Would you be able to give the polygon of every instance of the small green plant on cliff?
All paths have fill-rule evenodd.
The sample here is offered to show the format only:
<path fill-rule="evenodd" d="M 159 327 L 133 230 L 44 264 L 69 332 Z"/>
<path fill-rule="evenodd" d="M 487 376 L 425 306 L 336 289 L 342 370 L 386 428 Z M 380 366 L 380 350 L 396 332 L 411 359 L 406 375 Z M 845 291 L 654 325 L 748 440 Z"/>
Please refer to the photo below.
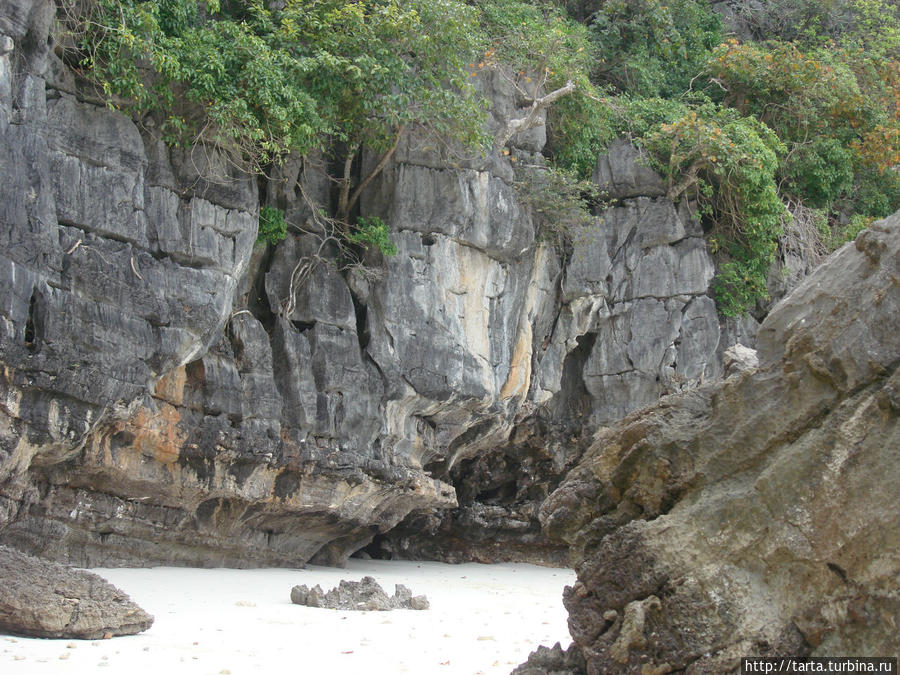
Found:
<path fill-rule="evenodd" d="M 600 201 L 597 187 L 592 181 L 579 179 L 573 172 L 553 167 L 539 166 L 526 166 L 519 172 L 514 186 L 519 200 L 530 208 L 536 222 L 538 238 L 550 242 L 563 250 L 579 244 L 581 229 L 595 221 L 590 209 Z"/>
<path fill-rule="evenodd" d="M 267 242 L 271 244 L 276 244 L 283 239 L 286 235 L 287 224 L 284 218 L 284 212 L 279 209 L 265 206 L 260 209 L 257 242 Z"/>
<path fill-rule="evenodd" d="M 396 255 L 397 251 L 396 245 L 391 240 L 389 227 L 380 217 L 361 217 L 356 220 L 351 232 L 347 236 L 348 241 L 366 248 L 373 248 L 379 251 L 383 256 L 391 256 Z"/>

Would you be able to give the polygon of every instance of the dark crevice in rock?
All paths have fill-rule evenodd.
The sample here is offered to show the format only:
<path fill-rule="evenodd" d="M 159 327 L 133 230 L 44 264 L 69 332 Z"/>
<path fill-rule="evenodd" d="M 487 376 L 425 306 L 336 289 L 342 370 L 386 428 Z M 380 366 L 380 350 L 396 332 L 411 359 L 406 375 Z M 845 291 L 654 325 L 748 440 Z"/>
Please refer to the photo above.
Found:
<path fill-rule="evenodd" d="M 29 353 L 34 354 L 40 351 L 43 330 L 42 329 L 42 305 L 39 292 L 35 289 L 30 297 L 24 333 L 24 344 Z"/>
<path fill-rule="evenodd" d="M 511 502 L 515 498 L 517 491 L 516 481 L 511 480 L 489 489 L 483 491 L 475 497 L 475 501 L 485 504 L 494 505 Z"/>
<path fill-rule="evenodd" d="M 446 475 L 448 463 L 447 458 L 442 455 L 438 455 L 434 460 L 425 464 L 423 469 L 426 474 L 434 478 L 439 478 Z"/>
<path fill-rule="evenodd" d="M 356 321 L 356 329 L 361 353 L 365 353 L 366 349 L 370 342 L 371 336 L 367 320 L 368 310 L 367 305 L 360 300 L 355 294 L 351 292 L 351 299 L 353 304 Z"/>
<path fill-rule="evenodd" d="M 146 252 L 159 259 L 164 256 L 158 251 L 154 251 L 142 245 L 135 240 L 110 231 L 99 228 L 94 228 L 89 225 L 72 221 L 59 216 L 57 221 L 60 226 L 76 229 L 84 233 L 84 238 L 95 237 L 100 239 L 127 245 L 138 251 Z"/>
<path fill-rule="evenodd" d="M 250 284 L 246 299 L 246 308 L 260 323 L 269 336 L 273 334 L 276 317 L 271 307 L 265 287 L 265 279 L 274 259 L 275 246 L 267 244 L 264 252 Z"/>
<path fill-rule="evenodd" d="M 588 332 L 576 338 L 576 347 L 564 359 L 560 390 L 549 403 L 550 418 L 557 420 L 570 420 L 570 424 L 576 420 L 582 420 L 586 422 L 590 415 L 591 407 L 591 397 L 585 385 L 583 377 L 584 368 L 596 342 L 597 332 Z"/>
<path fill-rule="evenodd" d="M 448 453 L 452 459 L 458 450 L 462 449 L 467 445 L 485 436 L 498 425 L 498 420 L 492 417 L 487 419 L 482 420 L 472 425 L 461 434 L 455 438 L 451 442 L 448 449 Z"/>
<path fill-rule="evenodd" d="M 307 322 L 296 320 L 292 320 L 291 323 L 293 325 L 297 332 L 303 334 L 311 331 L 316 327 L 316 322 Z"/>
<path fill-rule="evenodd" d="M 831 562 L 827 562 L 826 565 L 828 568 L 830 570 L 840 578 L 844 583 L 848 583 L 848 578 L 846 570 L 839 565 Z"/>

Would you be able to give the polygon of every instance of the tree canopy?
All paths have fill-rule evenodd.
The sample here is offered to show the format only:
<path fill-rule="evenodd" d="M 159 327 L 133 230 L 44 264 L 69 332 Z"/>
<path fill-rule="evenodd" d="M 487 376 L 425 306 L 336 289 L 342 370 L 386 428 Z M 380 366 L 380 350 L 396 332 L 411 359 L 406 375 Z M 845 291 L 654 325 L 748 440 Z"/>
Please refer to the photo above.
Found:
<path fill-rule="evenodd" d="M 765 279 L 780 230 L 795 213 L 818 225 L 822 239 L 833 247 L 873 220 L 900 208 L 900 11 L 891 0 L 787 0 L 730 3 L 734 36 L 705 0 L 57 0 L 62 24 L 73 39 L 68 58 L 111 102 L 141 118 L 151 114 L 170 143 L 215 142 L 248 168 L 261 171 L 290 152 L 324 151 L 334 169 L 337 220 L 347 225 L 361 190 L 388 161 L 402 134 L 416 127 L 476 152 L 501 151 L 512 135 L 549 110 L 547 159 L 559 176 L 589 177 L 597 158 L 615 137 L 625 135 L 648 150 L 655 167 L 670 180 L 669 197 L 695 201 L 720 261 L 715 295 L 724 314 L 741 314 L 766 295 Z M 532 112 L 512 121 L 492 138 L 485 136 L 486 107 L 472 77 L 483 69 L 500 69 Z M 363 147 L 382 156 L 367 176 L 357 176 Z M 366 219 L 364 240 L 390 244 L 376 222 Z M 549 181 L 574 195 L 571 182 Z"/>

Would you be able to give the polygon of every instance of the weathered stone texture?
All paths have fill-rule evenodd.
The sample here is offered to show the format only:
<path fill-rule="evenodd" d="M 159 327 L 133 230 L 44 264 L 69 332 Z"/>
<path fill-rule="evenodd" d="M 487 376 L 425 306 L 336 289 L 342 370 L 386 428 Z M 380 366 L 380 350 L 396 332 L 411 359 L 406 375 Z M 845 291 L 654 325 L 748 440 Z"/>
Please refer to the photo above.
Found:
<path fill-rule="evenodd" d="M 0 574 L 4 582 L 0 585 L 0 631 L 35 637 L 52 638 L 99 639 L 138 633 L 149 628 L 154 619 L 133 602 L 122 592 L 97 575 L 43 560 L 0 546 Z"/>
<path fill-rule="evenodd" d="M 631 146 L 618 142 L 598 164 L 597 179 L 621 200 L 559 250 L 546 242 L 516 174 L 517 165 L 542 166 L 543 124 L 511 138 L 508 150 L 481 157 L 435 145 L 413 130 L 402 138 L 391 162 L 361 196 L 360 215 L 384 217 L 399 251 L 393 258 L 367 254 L 376 276 L 349 269 L 333 242 L 324 241 L 318 209 L 333 197 L 322 157 L 288 157 L 259 192 L 258 178 L 239 172 L 229 158 L 213 148 L 168 149 L 155 135 L 153 118 L 136 123 L 94 102 L 52 51 L 50 0 L 15 0 L 0 7 L 0 393 L 0 540 L 43 555 L 84 565 L 151 563 L 278 565 L 341 561 L 411 515 L 402 528 L 374 548 L 382 554 L 558 562 L 563 549 L 540 532 L 536 509 L 586 447 L 590 430 L 675 392 L 721 376 L 721 352 L 734 341 L 752 339 L 753 324 L 720 326 L 708 289 L 714 267 L 688 205 L 677 206 L 660 195 L 660 183 Z M 486 128 L 493 133 L 529 106 L 500 71 L 489 71 L 477 80 L 492 104 Z M 291 232 L 278 246 L 254 245 L 260 202 L 284 210 Z"/>
<path fill-rule="evenodd" d="M 369 550 L 376 555 L 486 561 L 525 559 L 546 564 L 561 564 L 563 551 L 543 536 L 534 517 L 539 506 L 584 449 L 586 431 L 610 422 L 667 394 L 720 377 L 724 335 L 707 288 L 715 271 L 699 227 L 686 206 L 677 207 L 664 198 L 643 196 L 627 199 L 600 214 L 593 224 L 572 233 L 572 252 L 565 258 L 542 243 L 511 265 L 505 261 L 516 249 L 498 257 L 466 228 L 421 234 L 422 224 L 398 235 L 405 257 L 398 272 L 391 261 L 384 293 L 375 300 L 387 336 L 373 330 L 369 351 L 385 373 L 398 368 L 414 391 L 446 402 L 449 392 L 466 392 L 477 415 L 459 418 L 460 399 L 452 399 L 455 426 L 444 432 L 446 404 L 427 415 L 435 426 L 434 443 L 453 452 L 429 456 L 432 470 L 446 472 L 457 491 L 459 510 L 417 513 Z M 372 204 L 386 214 L 422 186 L 408 177 L 409 188 L 389 173 L 379 194 L 391 195 L 387 205 Z M 623 175 L 643 174 L 634 166 L 638 156 L 617 146 L 599 164 Z M 438 169 L 413 163 L 401 175 L 434 174 Z M 441 188 L 465 195 L 465 182 Z M 441 223 L 456 216 L 442 212 Z M 404 335 L 417 341 L 406 347 Z M 422 370 L 408 370 L 422 362 Z"/>
<path fill-rule="evenodd" d="M 428 610 L 429 603 L 425 595 L 413 596 L 409 588 L 401 584 L 395 585 L 395 594 L 389 597 L 373 577 L 365 576 L 359 582 L 343 580 L 336 587 L 325 593 L 318 584 L 311 589 L 304 585 L 293 586 L 290 595 L 292 604 L 321 608 L 356 611 L 389 611 L 395 609 Z"/>
<path fill-rule="evenodd" d="M 543 504 L 540 515 L 546 532 L 567 542 L 579 579 L 564 595 L 574 646 L 586 660 L 585 672 L 737 672 L 742 655 L 895 655 L 900 599 L 896 581 L 899 572 L 900 512 L 895 487 L 900 477 L 900 407 L 897 394 L 900 381 L 900 213 L 868 229 L 836 253 L 769 314 L 760 329 L 758 367 L 749 360 L 725 381 L 672 396 L 600 432 L 578 466 Z"/>

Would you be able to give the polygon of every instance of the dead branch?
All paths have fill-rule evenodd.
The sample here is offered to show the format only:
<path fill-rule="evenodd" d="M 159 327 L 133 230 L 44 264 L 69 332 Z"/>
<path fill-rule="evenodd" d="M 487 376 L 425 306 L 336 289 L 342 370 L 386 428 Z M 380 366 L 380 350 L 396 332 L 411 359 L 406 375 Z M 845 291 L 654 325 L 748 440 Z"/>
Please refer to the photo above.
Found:
<path fill-rule="evenodd" d="M 678 200 L 685 191 L 697 182 L 700 169 L 704 166 L 705 162 L 701 160 L 696 160 L 684 173 L 681 180 L 677 183 L 670 185 L 667 191 L 666 197 L 674 202 Z"/>
<path fill-rule="evenodd" d="M 524 117 L 509 120 L 503 130 L 495 136 L 494 146 L 496 149 L 503 148 L 513 135 L 526 131 L 538 125 L 540 113 L 558 99 L 574 91 L 577 87 L 572 81 L 568 81 L 565 85 L 543 96 L 533 100 L 529 110 Z"/>
<path fill-rule="evenodd" d="M 131 268 L 133 272 L 137 278 L 143 281 L 143 278 L 139 273 L 136 268 L 135 262 L 133 256 L 131 256 L 130 261 Z"/>

